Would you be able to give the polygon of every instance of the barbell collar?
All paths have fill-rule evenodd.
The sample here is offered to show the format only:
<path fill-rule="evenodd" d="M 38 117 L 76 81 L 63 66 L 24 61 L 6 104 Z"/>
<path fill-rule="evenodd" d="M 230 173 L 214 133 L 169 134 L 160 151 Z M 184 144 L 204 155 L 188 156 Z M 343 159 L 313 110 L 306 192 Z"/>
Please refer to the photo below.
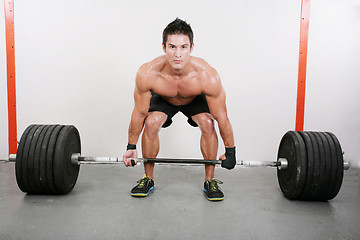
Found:
<path fill-rule="evenodd" d="M 280 170 L 284 170 L 288 168 L 288 160 L 285 158 L 279 158 L 277 162 L 278 164 L 277 163 L 277 168 Z"/>
<path fill-rule="evenodd" d="M 344 160 L 344 170 L 348 170 L 350 167 L 350 163 L 349 162 L 345 162 Z"/>
<path fill-rule="evenodd" d="M 15 162 L 16 158 L 16 154 L 10 154 L 9 157 L 9 162 Z"/>

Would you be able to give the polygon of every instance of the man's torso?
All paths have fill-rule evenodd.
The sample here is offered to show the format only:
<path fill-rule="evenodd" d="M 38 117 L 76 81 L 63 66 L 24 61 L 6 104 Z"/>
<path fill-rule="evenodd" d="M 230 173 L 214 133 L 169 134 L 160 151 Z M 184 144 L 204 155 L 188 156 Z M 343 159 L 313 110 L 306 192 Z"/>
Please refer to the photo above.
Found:
<path fill-rule="evenodd" d="M 192 57 L 189 63 L 189 71 L 185 74 L 178 76 L 174 74 L 170 74 L 167 72 L 165 58 L 163 57 L 159 57 L 148 63 L 148 67 L 146 76 L 147 78 L 146 80 L 149 84 L 149 88 L 154 92 L 161 96 L 165 100 L 170 103 L 174 105 L 184 105 L 188 104 L 197 96 L 205 92 L 206 92 L 206 82 L 209 71 L 211 67 L 204 61 L 198 58 Z"/>

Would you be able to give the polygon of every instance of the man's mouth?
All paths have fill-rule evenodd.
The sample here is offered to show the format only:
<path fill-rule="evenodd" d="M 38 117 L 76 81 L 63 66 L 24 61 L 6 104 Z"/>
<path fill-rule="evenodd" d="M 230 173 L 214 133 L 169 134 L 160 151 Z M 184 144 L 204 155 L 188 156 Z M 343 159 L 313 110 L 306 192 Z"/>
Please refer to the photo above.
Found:
<path fill-rule="evenodd" d="M 182 63 L 182 60 L 174 60 L 175 63 L 178 64 Z"/>

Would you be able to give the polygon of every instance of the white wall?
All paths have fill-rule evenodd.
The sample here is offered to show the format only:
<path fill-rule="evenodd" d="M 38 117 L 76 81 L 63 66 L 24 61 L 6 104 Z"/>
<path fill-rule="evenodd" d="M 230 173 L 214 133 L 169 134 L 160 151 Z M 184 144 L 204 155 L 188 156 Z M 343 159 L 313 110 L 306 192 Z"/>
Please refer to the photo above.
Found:
<path fill-rule="evenodd" d="M 194 56 L 202 57 L 219 71 L 227 94 L 228 113 L 233 126 L 239 159 L 256 160 L 275 160 L 280 139 L 287 130 L 294 129 L 297 83 L 299 38 L 300 0 L 290 0 L 269 1 L 264 0 L 200 1 L 129 1 L 107 0 L 100 2 L 96 1 L 66 0 L 62 1 L 49 0 L 45 1 L 15 1 L 17 97 L 18 105 L 18 138 L 30 123 L 52 123 L 75 124 L 81 133 L 84 155 L 122 155 L 127 142 L 127 130 L 133 105 L 133 91 L 135 74 L 141 64 L 162 54 L 161 37 L 163 28 L 177 17 L 187 20 L 192 26 L 195 36 Z M 357 84 L 355 79 L 359 72 L 349 66 L 358 59 L 359 47 L 354 43 L 359 40 L 359 35 L 340 38 L 326 38 L 331 43 L 347 42 L 346 49 L 354 49 L 342 54 L 342 61 L 350 63 L 341 65 L 342 71 L 332 72 L 320 70 L 324 65 L 319 59 L 331 59 L 322 55 L 324 44 L 311 36 L 324 39 L 325 31 L 314 31 L 316 25 L 321 29 L 321 21 L 341 19 L 344 23 L 354 24 L 358 19 L 344 18 L 352 8 L 353 1 L 342 1 L 343 12 L 335 19 L 331 14 L 332 6 L 339 3 L 324 0 L 312 4 L 310 30 L 308 95 L 306 101 L 306 128 L 332 131 L 338 135 L 348 153 L 357 151 L 351 140 L 356 134 L 352 131 L 342 131 L 344 125 L 357 125 L 360 115 L 355 118 L 344 117 L 339 121 L 332 121 L 324 114 L 314 114 L 324 112 L 322 105 L 317 105 L 325 91 L 318 92 L 322 80 L 337 73 L 337 79 L 344 79 L 343 73 L 345 67 L 352 77 L 345 79 L 351 82 L 343 87 L 343 92 L 352 91 Z M 199 146 L 200 131 L 187 125 L 185 116 L 176 115 L 172 127 L 160 131 L 161 145 L 160 157 L 201 157 Z M 344 111 L 341 107 L 348 106 L 348 113 L 355 112 L 354 99 L 343 98 L 334 110 Z M 328 94 L 337 89 L 335 81 Z M 219 144 L 219 156 L 223 151 L 223 145 Z"/>
<path fill-rule="evenodd" d="M 355 166 L 360 167 L 359 151 L 360 147 L 360 70 L 359 66 L 360 60 L 360 2 L 356 0 L 338 1 L 332 0 L 327 2 L 317 1 L 312 1 L 310 17 L 309 41 L 308 64 L 305 126 L 306 130 L 313 130 L 332 131 L 339 139 L 345 153 L 344 157 Z"/>
<path fill-rule="evenodd" d="M 1 12 L 0 15 L 0 70 L 0 159 L 5 159 L 8 155 L 8 127 L 7 94 L 7 89 L 6 60 L 6 56 L 5 25 L 5 19 L 4 12 Z"/>

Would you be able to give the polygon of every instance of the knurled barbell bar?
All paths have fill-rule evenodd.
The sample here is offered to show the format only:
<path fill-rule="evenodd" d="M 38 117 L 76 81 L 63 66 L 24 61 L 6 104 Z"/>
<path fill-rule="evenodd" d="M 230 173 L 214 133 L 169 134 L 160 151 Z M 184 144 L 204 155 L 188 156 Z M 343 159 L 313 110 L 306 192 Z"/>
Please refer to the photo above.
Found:
<path fill-rule="evenodd" d="M 123 162 L 117 157 L 93 157 L 81 156 L 81 145 L 79 131 L 73 125 L 30 125 L 24 132 L 21 137 L 16 155 L 9 155 L 9 161 L 15 161 L 15 169 L 17 184 L 22 191 L 31 194 L 65 194 L 71 191 L 75 185 L 81 164 L 99 163 L 103 164 L 107 163 L 114 164 Z M 342 182 L 344 169 L 349 169 L 349 164 L 343 161 L 343 153 L 339 142 L 333 133 L 325 132 L 302 132 L 288 131 L 282 138 L 279 147 L 277 161 L 273 162 L 247 161 L 240 161 L 236 165 L 247 166 L 262 166 L 277 167 L 277 175 L 280 188 L 284 196 L 289 199 L 321 201 L 333 199 L 339 192 Z M 139 162 L 195 164 L 221 164 L 221 160 L 185 159 L 177 159 L 157 158 L 153 159 L 143 158 L 133 159 Z"/>
<path fill-rule="evenodd" d="M 215 160 L 193 159 L 184 159 L 162 158 L 132 158 L 132 164 L 134 167 L 135 162 L 150 163 L 184 164 L 209 164 L 220 165 L 222 160 Z M 79 153 L 74 153 L 71 157 L 71 162 L 78 165 L 83 164 L 116 164 L 123 163 L 122 158 L 116 157 L 101 157 L 83 156 Z M 236 163 L 237 166 L 258 167 L 262 166 L 273 167 L 277 167 L 280 169 L 285 169 L 287 166 L 287 159 L 280 159 L 276 162 L 266 161 L 241 161 Z M 16 157 L 16 155 L 10 157 L 14 160 Z"/>

